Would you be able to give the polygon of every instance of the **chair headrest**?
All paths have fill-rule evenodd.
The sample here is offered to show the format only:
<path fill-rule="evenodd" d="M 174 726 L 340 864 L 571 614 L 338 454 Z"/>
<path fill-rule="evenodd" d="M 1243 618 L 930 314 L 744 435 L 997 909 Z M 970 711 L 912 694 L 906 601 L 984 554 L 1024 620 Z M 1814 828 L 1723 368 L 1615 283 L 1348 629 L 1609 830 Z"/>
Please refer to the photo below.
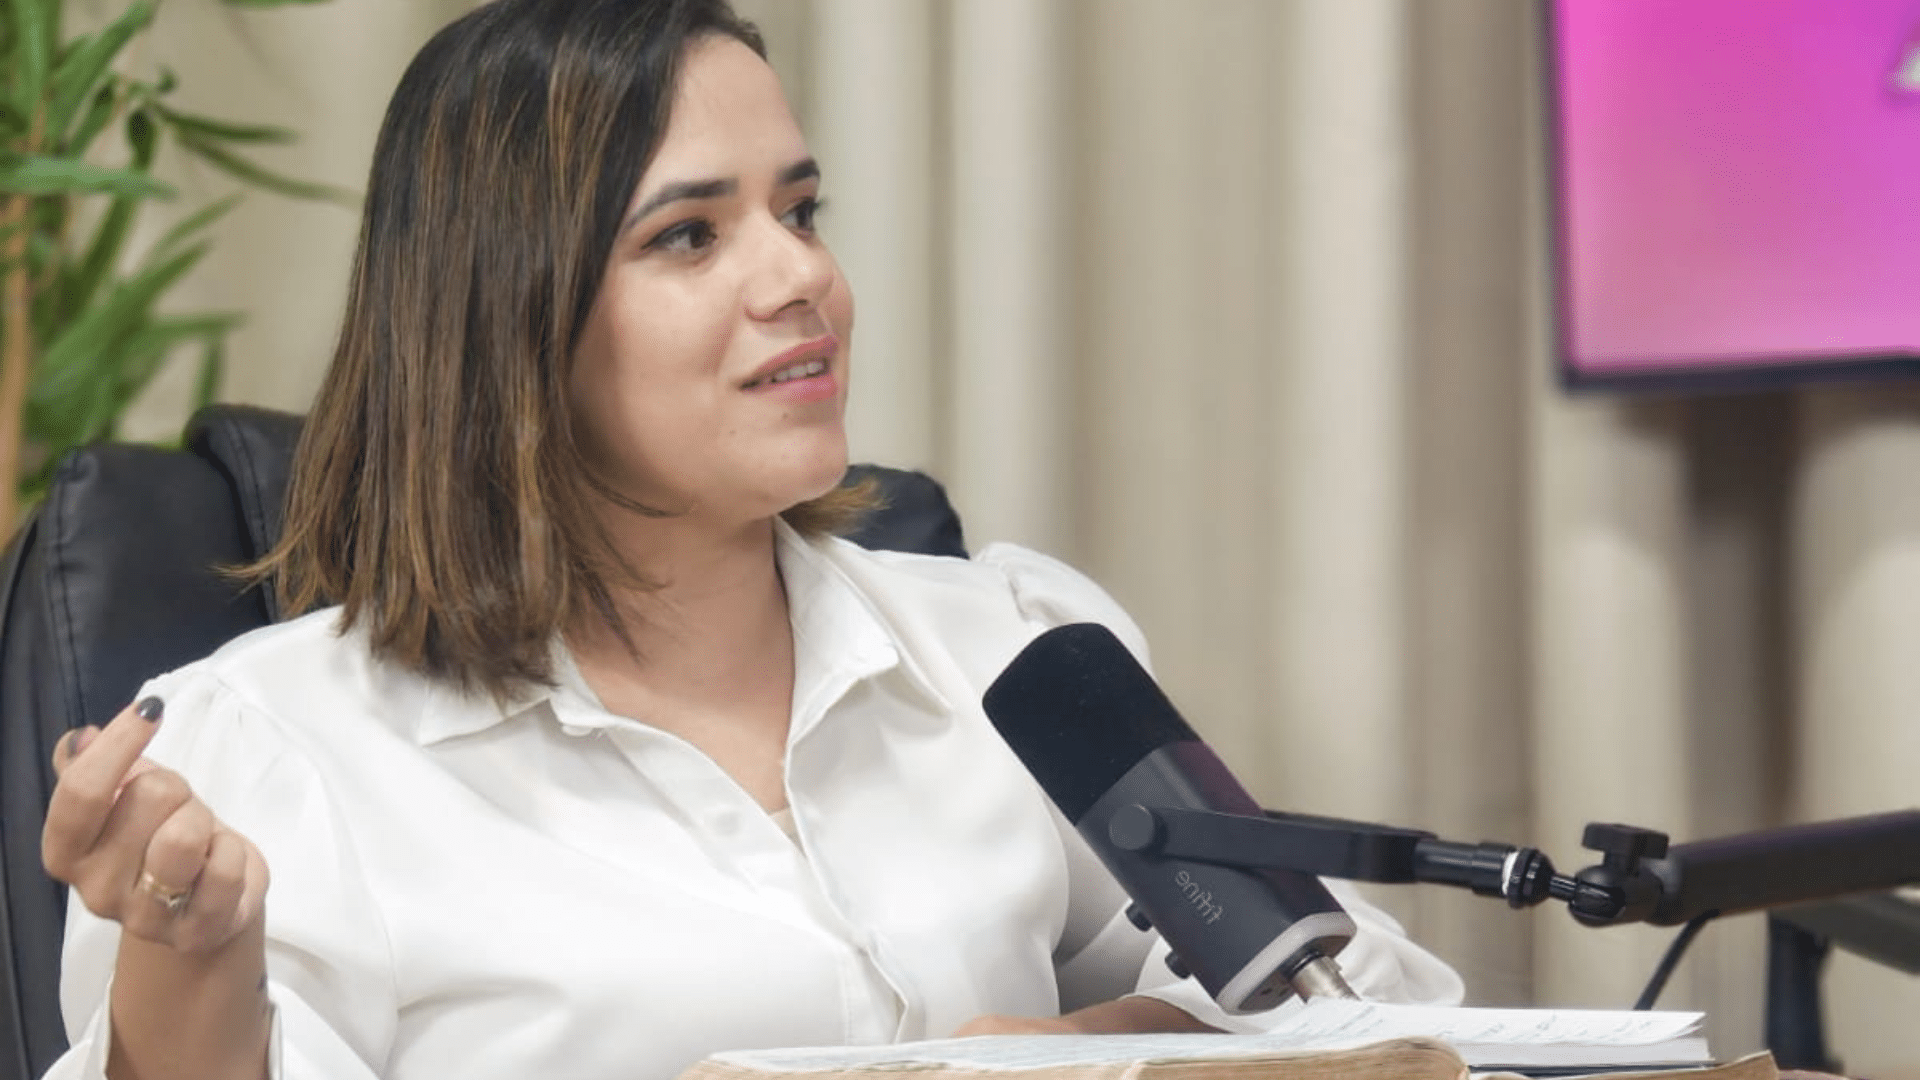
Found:
<path fill-rule="evenodd" d="M 200 409 L 189 422 L 184 437 L 190 451 L 214 466 L 228 479 L 253 558 L 263 554 L 277 542 L 284 519 L 284 495 L 303 421 L 300 415 L 250 406 L 220 404 Z M 277 597 L 270 586 L 262 586 L 262 598 L 270 622 L 281 618 Z"/>

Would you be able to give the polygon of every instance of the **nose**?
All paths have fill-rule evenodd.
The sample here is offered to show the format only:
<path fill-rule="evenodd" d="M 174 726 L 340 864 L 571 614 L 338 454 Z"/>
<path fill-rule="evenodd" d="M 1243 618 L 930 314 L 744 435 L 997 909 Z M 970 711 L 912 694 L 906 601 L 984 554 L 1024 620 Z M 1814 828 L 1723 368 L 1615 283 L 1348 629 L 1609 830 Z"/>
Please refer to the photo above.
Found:
<path fill-rule="evenodd" d="M 748 299 L 749 312 L 755 319 L 770 320 L 793 308 L 808 310 L 818 307 L 831 289 L 836 271 L 832 257 L 817 236 L 798 233 L 779 220 L 770 220 L 761 231 L 762 238 L 755 250 L 755 271 Z"/>

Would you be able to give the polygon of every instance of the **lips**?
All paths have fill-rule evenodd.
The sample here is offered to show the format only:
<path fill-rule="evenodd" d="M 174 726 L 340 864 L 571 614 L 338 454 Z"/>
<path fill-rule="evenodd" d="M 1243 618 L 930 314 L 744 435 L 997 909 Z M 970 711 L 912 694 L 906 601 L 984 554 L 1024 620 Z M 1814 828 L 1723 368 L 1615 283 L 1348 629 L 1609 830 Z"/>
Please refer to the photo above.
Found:
<path fill-rule="evenodd" d="M 784 351 L 763 365 L 742 385 L 742 389 L 751 390 L 828 374 L 831 357 L 838 350 L 839 340 L 835 335 L 829 334 Z"/>
<path fill-rule="evenodd" d="M 768 377 L 748 384 L 748 388 L 764 385 L 775 385 L 795 379 L 807 378 L 825 374 L 830 366 L 825 359 L 813 359 L 781 368 Z"/>

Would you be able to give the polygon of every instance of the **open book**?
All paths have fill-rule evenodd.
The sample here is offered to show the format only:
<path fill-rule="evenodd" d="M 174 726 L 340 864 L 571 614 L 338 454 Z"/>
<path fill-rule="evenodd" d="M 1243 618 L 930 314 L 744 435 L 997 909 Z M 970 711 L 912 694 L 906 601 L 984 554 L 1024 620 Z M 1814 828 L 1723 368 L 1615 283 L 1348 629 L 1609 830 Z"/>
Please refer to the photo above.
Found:
<path fill-rule="evenodd" d="M 1602 1072 L 1624 1069 L 1683 1070 L 1715 1080 L 1772 1080 L 1778 1074 L 1767 1054 L 1714 1068 L 1695 1013 L 1463 1008 L 1397 1005 L 1318 999 L 1294 1011 L 1276 1027 L 1256 1035 L 1202 1034 L 1078 1036 L 997 1036 L 860 1047 L 738 1051 L 717 1054 L 682 1074 L 681 1080 L 884 1080 L 874 1074 L 913 1073 L 915 1080 L 1328 1080 L 1337 1076 L 1367 1075 L 1392 1080 L 1460 1080 L 1471 1071 Z"/>

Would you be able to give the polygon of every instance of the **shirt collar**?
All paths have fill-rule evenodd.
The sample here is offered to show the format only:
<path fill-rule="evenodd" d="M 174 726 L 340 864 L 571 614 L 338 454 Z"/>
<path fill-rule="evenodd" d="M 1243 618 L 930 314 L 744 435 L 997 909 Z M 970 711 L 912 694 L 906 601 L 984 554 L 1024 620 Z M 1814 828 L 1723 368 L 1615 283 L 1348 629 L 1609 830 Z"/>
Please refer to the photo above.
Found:
<path fill-rule="evenodd" d="M 834 539 L 813 542 L 795 532 L 784 520 L 776 519 L 777 556 L 787 594 L 795 641 L 796 680 L 790 741 L 802 735 L 823 717 L 829 706 L 859 681 L 896 670 L 906 685 L 943 713 L 952 708 L 871 601 L 848 577 L 836 560 L 850 552 L 863 554 L 850 542 Z"/>
<path fill-rule="evenodd" d="M 423 746 L 483 731 L 547 704 L 558 691 L 558 686 L 521 682 L 514 685 L 503 698 L 496 699 L 479 690 L 465 690 L 442 679 L 429 679 L 428 693 L 415 730 L 416 741 Z M 558 682 L 562 672 L 562 662 L 575 679 L 580 678 L 568 652 L 556 636 L 550 670 Z"/>
<path fill-rule="evenodd" d="M 944 696 L 905 650 L 879 613 L 838 567 L 826 549 L 840 541 L 817 544 L 801 536 L 782 519 L 775 518 L 776 556 L 787 595 L 795 642 L 794 722 L 790 741 L 815 725 L 831 704 L 858 682 L 897 668 L 908 684 L 942 712 L 951 708 Z M 481 692 L 466 692 L 441 680 L 431 680 L 415 733 L 418 744 L 427 745 L 480 732 L 545 706 L 554 719 L 570 727 L 602 727 L 622 721 L 605 710 L 584 679 L 563 640 L 556 636 L 551 648 L 552 685 L 521 683 L 498 701 Z"/>

